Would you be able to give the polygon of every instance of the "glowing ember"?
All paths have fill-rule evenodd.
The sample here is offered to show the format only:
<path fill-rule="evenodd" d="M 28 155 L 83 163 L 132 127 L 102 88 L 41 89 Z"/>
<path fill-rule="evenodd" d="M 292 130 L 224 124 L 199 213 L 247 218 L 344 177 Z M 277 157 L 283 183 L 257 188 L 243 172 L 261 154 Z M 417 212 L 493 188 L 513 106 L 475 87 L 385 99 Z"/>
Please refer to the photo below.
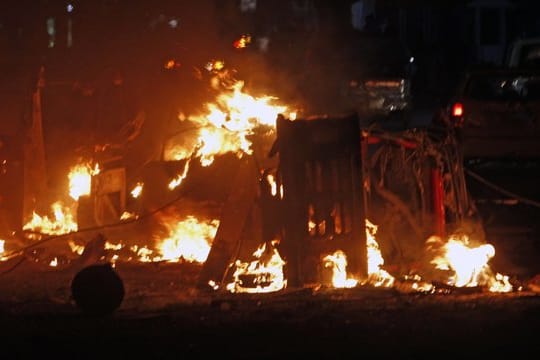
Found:
<path fill-rule="evenodd" d="M 368 266 L 368 283 L 374 286 L 382 286 L 389 287 L 393 286 L 395 279 L 388 272 L 381 268 L 384 264 L 384 260 L 380 251 L 379 246 L 375 238 L 378 227 L 366 219 L 366 236 L 367 244 Z"/>
<path fill-rule="evenodd" d="M 246 48 L 251 42 L 251 36 L 246 34 L 245 34 L 238 39 L 233 42 L 233 47 L 237 49 L 239 49 Z"/>
<path fill-rule="evenodd" d="M 234 282 L 228 283 L 226 289 L 231 292 L 248 293 L 265 293 L 278 291 L 286 287 L 286 282 L 283 272 L 283 267 L 285 263 L 274 246 L 276 242 L 272 242 L 271 246 L 267 247 L 267 243 L 262 244 L 253 254 L 257 259 L 251 262 L 242 262 L 238 260 L 234 263 L 236 269 L 233 275 Z"/>
<path fill-rule="evenodd" d="M 57 267 L 58 265 L 58 260 L 56 257 L 50 261 L 49 266 L 53 267 Z"/>
<path fill-rule="evenodd" d="M 161 255 L 161 260 L 173 261 L 177 261 L 181 258 L 187 261 L 203 263 L 207 258 L 210 250 L 211 244 L 215 236 L 219 223 L 218 219 L 207 222 L 201 222 L 193 216 L 189 216 L 183 221 L 179 221 L 171 219 L 162 223 L 167 228 L 169 233 L 167 239 L 162 239 L 157 247 Z"/>
<path fill-rule="evenodd" d="M 143 188 L 144 183 L 138 182 L 135 186 L 130 193 L 133 198 L 137 198 L 141 195 Z"/>
<path fill-rule="evenodd" d="M 0 239 L 0 261 L 1 261 L 5 258 L 1 256 L 5 251 L 4 244 L 5 244 L 5 240 Z"/>
<path fill-rule="evenodd" d="M 438 269 L 448 271 L 449 275 L 447 281 L 450 286 L 463 287 L 487 286 L 491 292 L 507 292 L 512 291 L 512 285 L 508 282 L 508 277 L 500 274 L 493 274 L 488 264 L 489 260 L 495 255 L 495 248 L 490 244 L 484 244 L 474 247 L 470 246 L 468 236 L 464 235 L 460 236 L 454 235 L 449 237 L 447 242 L 443 243 L 441 239 L 435 236 L 428 239 L 427 244 L 431 247 L 439 246 L 438 253 L 431 262 Z"/>
<path fill-rule="evenodd" d="M 97 165 L 93 170 L 89 163 L 79 164 L 72 167 L 68 175 L 69 181 L 69 194 L 74 200 L 78 200 L 80 196 L 85 195 L 89 195 L 91 191 L 91 180 L 92 176 L 99 173 L 99 168 Z"/>
<path fill-rule="evenodd" d="M 168 70 L 172 70 L 172 69 L 180 67 L 181 65 L 180 63 L 173 59 L 170 59 L 166 61 L 164 65 L 164 68 Z"/>
<path fill-rule="evenodd" d="M 219 71 L 225 68 L 225 64 L 223 60 L 213 60 L 206 63 L 205 68 L 207 71 L 212 72 Z"/>
<path fill-rule="evenodd" d="M 54 218 L 50 219 L 46 216 L 40 216 L 34 210 L 32 219 L 23 226 L 23 230 L 37 232 L 52 235 L 58 235 L 67 233 L 77 231 L 77 224 L 74 219 L 73 210 L 65 206 L 59 201 L 51 206 L 54 216 Z"/>
<path fill-rule="evenodd" d="M 427 293 L 429 292 L 434 293 L 435 289 L 434 285 L 425 281 L 417 274 L 414 274 L 410 275 L 405 275 L 403 278 L 404 282 L 402 283 L 402 287 L 406 284 L 410 286 L 410 290 Z"/>
<path fill-rule="evenodd" d="M 69 239 L 68 244 L 72 252 L 77 254 L 80 255 L 82 254 L 84 250 L 84 246 L 83 245 L 79 245 L 74 242 L 71 239 L 70 241 Z"/>
<path fill-rule="evenodd" d="M 321 221 L 317 224 L 314 220 L 315 212 L 313 204 L 310 204 L 308 208 L 308 215 L 309 217 L 307 225 L 308 225 L 308 230 L 309 234 L 313 236 L 317 234 L 317 232 L 324 234 L 326 231 L 326 221 L 324 220 Z"/>
<path fill-rule="evenodd" d="M 351 288 L 356 286 L 358 282 L 354 279 L 347 278 L 347 274 L 346 270 L 347 264 L 346 256 L 344 252 L 338 249 L 334 254 L 325 256 L 323 259 L 325 267 L 331 267 L 333 274 L 332 281 L 332 285 L 337 288 Z"/>
<path fill-rule="evenodd" d="M 277 184 L 275 177 L 273 174 L 268 174 L 266 178 L 268 183 L 270 186 L 271 195 L 274 196 L 276 196 L 278 191 Z M 283 199 L 283 185 L 280 185 L 279 188 L 279 194 L 281 199 Z"/>
<path fill-rule="evenodd" d="M 274 196 L 277 194 L 277 184 L 275 180 L 274 175 L 270 174 L 268 175 L 267 176 L 267 180 L 271 187 L 271 195 Z"/>
<path fill-rule="evenodd" d="M 124 245 L 120 243 L 118 244 L 114 244 L 107 241 L 105 244 L 104 248 L 107 250 L 113 250 L 117 251 L 121 250 L 124 246 Z"/>
<path fill-rule="evenodd" d="M 122 213 L 120 217 L 120 220 L 124 220 L 135 219 L 137 218 L 137 215 L 126 211 Z"/>

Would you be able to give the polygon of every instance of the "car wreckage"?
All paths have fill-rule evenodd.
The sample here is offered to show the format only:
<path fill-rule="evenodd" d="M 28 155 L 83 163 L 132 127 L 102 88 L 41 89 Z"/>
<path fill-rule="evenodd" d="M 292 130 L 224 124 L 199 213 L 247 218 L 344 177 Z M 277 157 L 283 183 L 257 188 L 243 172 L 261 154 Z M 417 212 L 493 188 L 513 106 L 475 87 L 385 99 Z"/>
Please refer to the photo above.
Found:
<path fill-rule="evenodd" d="M 396 132 L 382 130 L 373 125 L 363 128 L 358 113 L 309 116 L 294 118 L 281 111 L 271 122 L 250 133 L 253 152 L 239 152 L 231 157 L 217 157 L 213 166 L 225 171 L 210 173 L 204 165 L 197 167 L 187 159 L 164 158 L 146 165 L 144 170 L 145 196 L 137 197 L 127 189 L 142 180 L 133 176 L 142 174 L 126 166 L 122 147 L 106 152 L 94 153 L 101 168 L 92 175 L 89 193 L 78 197 L 77 225 L 62 236 L 70 240 L 77 239 L 90 249 L 93 240 L 120 239 L 127 244 L 118 251 L 109 248 L 100 261 L 111 261 L 135 248 L 144 249 L 152 235 L 149 220 L 190 193 L 218 204 L 219 226 L 211 238 L 207 256 L 198 259 L 202 266 L 197 282 L 201 287 L 228 288 L 232 291 L 275 290 L 271 274 L 264 270 L 253 273 L 240 259 L 248 257 L 261 244 L 265 245 L 259 255 L 271 256 L 277 251 L 283 259 L 283 277 L 290 287 L 332 283 L 332 276 L 325 259 L 331 254 L 346 254 L 349 273 L 356 278 L 364 279 L 378 276 L 369 260 L 370 246 L 376 246 L 385 260 L 375 268 L 404 276 L 421 273 L 423 278 L 445 277 L 427 259 L 440 246 L 435 239 L 465 233 L 477 246 L 485 242 L 481 221 L 468 191 L 464 175 L 463 161 L 457 141 L 451 132 L 434 133 L 426 129 L 412 129 Z M 25 256 L 32 256 L 33 264 L 41 262 L 43 254 L 36 250 L 47 240 L 38 230 L 26 228 L 19 229 Z M 185 178 L 189 167 L 191 182 L 182 183 L 181 197 L 167 189 L 164 173 L 180 174 L 177 185 Z M 370 241 L 370 231 L 377 231 L 377 243 Z M 178 205 L 186 213 L 189 205 Z M 186 132 L 177 135 L 185 141 Z M 197 172 L 202 183 L 196 184 Z M 129 253 L 130 259 L 140 254 Z"/>

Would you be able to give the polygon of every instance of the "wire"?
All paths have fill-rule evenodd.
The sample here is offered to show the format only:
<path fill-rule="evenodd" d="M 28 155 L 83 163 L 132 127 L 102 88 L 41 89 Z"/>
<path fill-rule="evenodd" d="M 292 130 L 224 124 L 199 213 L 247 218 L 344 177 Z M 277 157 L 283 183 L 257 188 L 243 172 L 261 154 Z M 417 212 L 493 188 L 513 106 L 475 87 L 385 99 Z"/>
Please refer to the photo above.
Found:
<path fill-rule="evenodd" d="M 528 199 L 516 194 L 506 190 L 490 182 L 476 173 L 468 169 L 464 168 L 465 171 L 468 175 L 491 188 L 496 191 L 504 195 L 514 199 L 525 204 L 540 208 L 540 202 L 533 200 Z"/>

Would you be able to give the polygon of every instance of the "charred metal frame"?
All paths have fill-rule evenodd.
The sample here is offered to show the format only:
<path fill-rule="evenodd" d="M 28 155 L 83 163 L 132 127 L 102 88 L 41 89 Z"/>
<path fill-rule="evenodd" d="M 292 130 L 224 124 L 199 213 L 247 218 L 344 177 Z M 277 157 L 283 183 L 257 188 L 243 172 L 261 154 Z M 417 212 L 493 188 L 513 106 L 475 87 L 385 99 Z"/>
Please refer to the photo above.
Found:
<path fill-rule="evenodd" d="M 320 281 L 322 257 L 340 249 L 347 254 L 348 272 L 361 277 L 367 274 L 367 258 L 361 153 L 361 133 L 357 116 L 350 116 L 314 119 L 300 119 L 292 121 L 280 116 L 277 120 L 277 142 L 280 160 L 278 171 L 278 178 L 283 188 L 281 203 L 282 227 L 281 251 L 287 261 L 286 276 L 290 286 L 299 286 Z"/>
<path fill-rule="evenodd" d="M 462 227 L 473 209 L 465 183 L 460 152 L 453 138 L 433 138 L 425 131 L 402 132 L 398 134 L 362 129 L 357 114 L 348 116 L 301 119 L 292 121 L 278 115 L 276 150 L 279 154 L 279 163 L 276 177 L 282 190 L 273 196 L 278 203 L 271 212 L 263 212 L 263 222 L 278 221 L 281 227 L 281 240 L 280 251 L 287 262 L 286 275 L 290 286 L 300 286 L 312 283 L 324 283 L 321 258 L 341 249 L 347 256 L 347 273 L 356 278 L 365 278 L 367 270 L 366 220 L 375 221 L 384 231 L 377 240 L 395 256 L 392 260 L 396 266 L 415 266 L 426 240 L 433 235 L 443 236 Z M 269 240 L 273 235 L 266 230 L 265 240 Z"/>

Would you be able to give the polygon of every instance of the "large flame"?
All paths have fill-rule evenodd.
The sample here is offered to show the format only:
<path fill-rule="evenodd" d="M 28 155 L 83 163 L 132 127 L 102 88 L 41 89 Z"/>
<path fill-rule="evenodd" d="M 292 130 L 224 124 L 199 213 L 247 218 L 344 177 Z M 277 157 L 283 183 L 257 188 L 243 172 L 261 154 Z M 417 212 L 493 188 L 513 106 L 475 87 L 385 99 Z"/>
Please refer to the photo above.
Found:
<path fill-rule="evenodd" d="M 34 210 L 32 218 L 23 226 L 23 230 L 52 235 L 58 235 L 67 233 L 77 231 L 77 225 L 74 214 L 75 213 L 74 209 L 65 206 L 62 202 L 58 201 L 50 205 L 53 215 L 50 219 L 47 215 L 42 216 L 38 215 Z"/>
<path fill-rule="evenodd" d="M 366 219 L 366 234 L 367 246 L 368 268 L 368 282 L 374 286 L 385 286 L 390 287 L 395 283 L 395 278 L 382 268 L 384 261 L 375 237 L 378 227 Z"/>
<path fill-rule="evenodd" d="M 181 221 L 172 218 L 165 220 L 161 223 L 168 229 L 168 236 L 164 239 L 158 240 L 158 248 L 161 255 L 161 260 L 172 261 L 177 261 L 182 258 L 187 261 L 202 263 L 206 261 L 219 224 L 218 220 L 213 220 L 205 222 L 200 221 L 193 216 L 188 216 L 185 220 Z"/>
<path fill-rule="evenodd" d="M 430 262 L 438 269 L 448 271 L 448 284 L 457 287 L 464 287 L 487 286 L 490 291 L 495 292 L 507 292 L 512 291 L 512 286 L 509 282 L 508 277 L 498 273 L 494 274 L 488 264 L 489 260 L 495 255 L 495 248 L 490 244 L 483 244 L 475 247 L 471 246 L 467 235 L 451 235 L 445 244 L 439 237 L 434 236 L 428 239 L 427 243 L 430 247 L 439 246 L 435 256 Z"/>
<path fill-rule="evenodd" d="M 200 158 L 202 166 L 208 166 L 213 162 L 215 156 L 227 153 L 234 153 L 240 156 L 252 153 L 251 142 L 247 137 L 253 134 L 254 129 L 263 125 L 273 128 L 278 114 L 285 112 L 288 107 L 270 104 L 276 97 L 265 96 L 257 98 L 243 92 L 243 81 L 236 81 L 231 90 L 222 92 L 213 103 L 209 103 L 205 105 L 206 110 L 203 114 L 189 118 L 189 120 L 199 125 L 197 141 L 189 144 L 170 144 L 166 150 L 164 156 L 166 160 L 179 160 L 194 156 Z"/>
<path fill-rule="evenodd" d="M 395 282 L 395 278 L 382 268 L 384 261 L 375 237 L 378 227 L 366 219 L 367 260 L 368 270 L 368 276 L 367 280 L 363 282 L 378 287 L 389 287 L 393 286 Z M 358 280 L 354 279 L 348 277 L 346 269 L 347 264 L 346 255 L 342 250 L 338 250 L 332 254 L 328 255 L 323 258 L 324 266 L 332 269 L 332 285 L 337 288 L 349 287 L 354 287 L 358 284 Z M 309 222 L 310 228 L 316 224 Z"/>
<path fill-rule="evenodd" d="M 91 177 L 99 173 L 99 167 L 97 164 L 93 169 L 89 163 L 84 163 L 78 164 L 72 167 L 68 175 L 69 181 L 69 194 L 74 200 L 78 200 L 80 196 L 89 195 L 91 191 Z"/>
<path fill-rule="evenodd" d="M 278 291 L 286 287 L 287 283 L 283 271 L 284 262 L 275 246 L 276 242 L 268 243 L 263 243 L 253 254 L 256 259 L 250 262 L 243 262 L 238 260 L 234 263 L 235 269 L 233 276 L 233 281 L 226 286 L 227 290 L 231 292 L 246 293 L 266 293 Z"/>
<path fill-rule="evenodd" d="M 338 250 L 333 253 L 335 254 L 328 255 L 323 258 L 325 268 L 326 267 L 331 267 L 333 275 L 332 278 L 332 285 L 337 288 L 350 288 L 355 287 L 358 283 L 358 281 L 347 277 L 347 273 L 346 269 L 347 265 L 346 255 L 342 250 Z"/>

